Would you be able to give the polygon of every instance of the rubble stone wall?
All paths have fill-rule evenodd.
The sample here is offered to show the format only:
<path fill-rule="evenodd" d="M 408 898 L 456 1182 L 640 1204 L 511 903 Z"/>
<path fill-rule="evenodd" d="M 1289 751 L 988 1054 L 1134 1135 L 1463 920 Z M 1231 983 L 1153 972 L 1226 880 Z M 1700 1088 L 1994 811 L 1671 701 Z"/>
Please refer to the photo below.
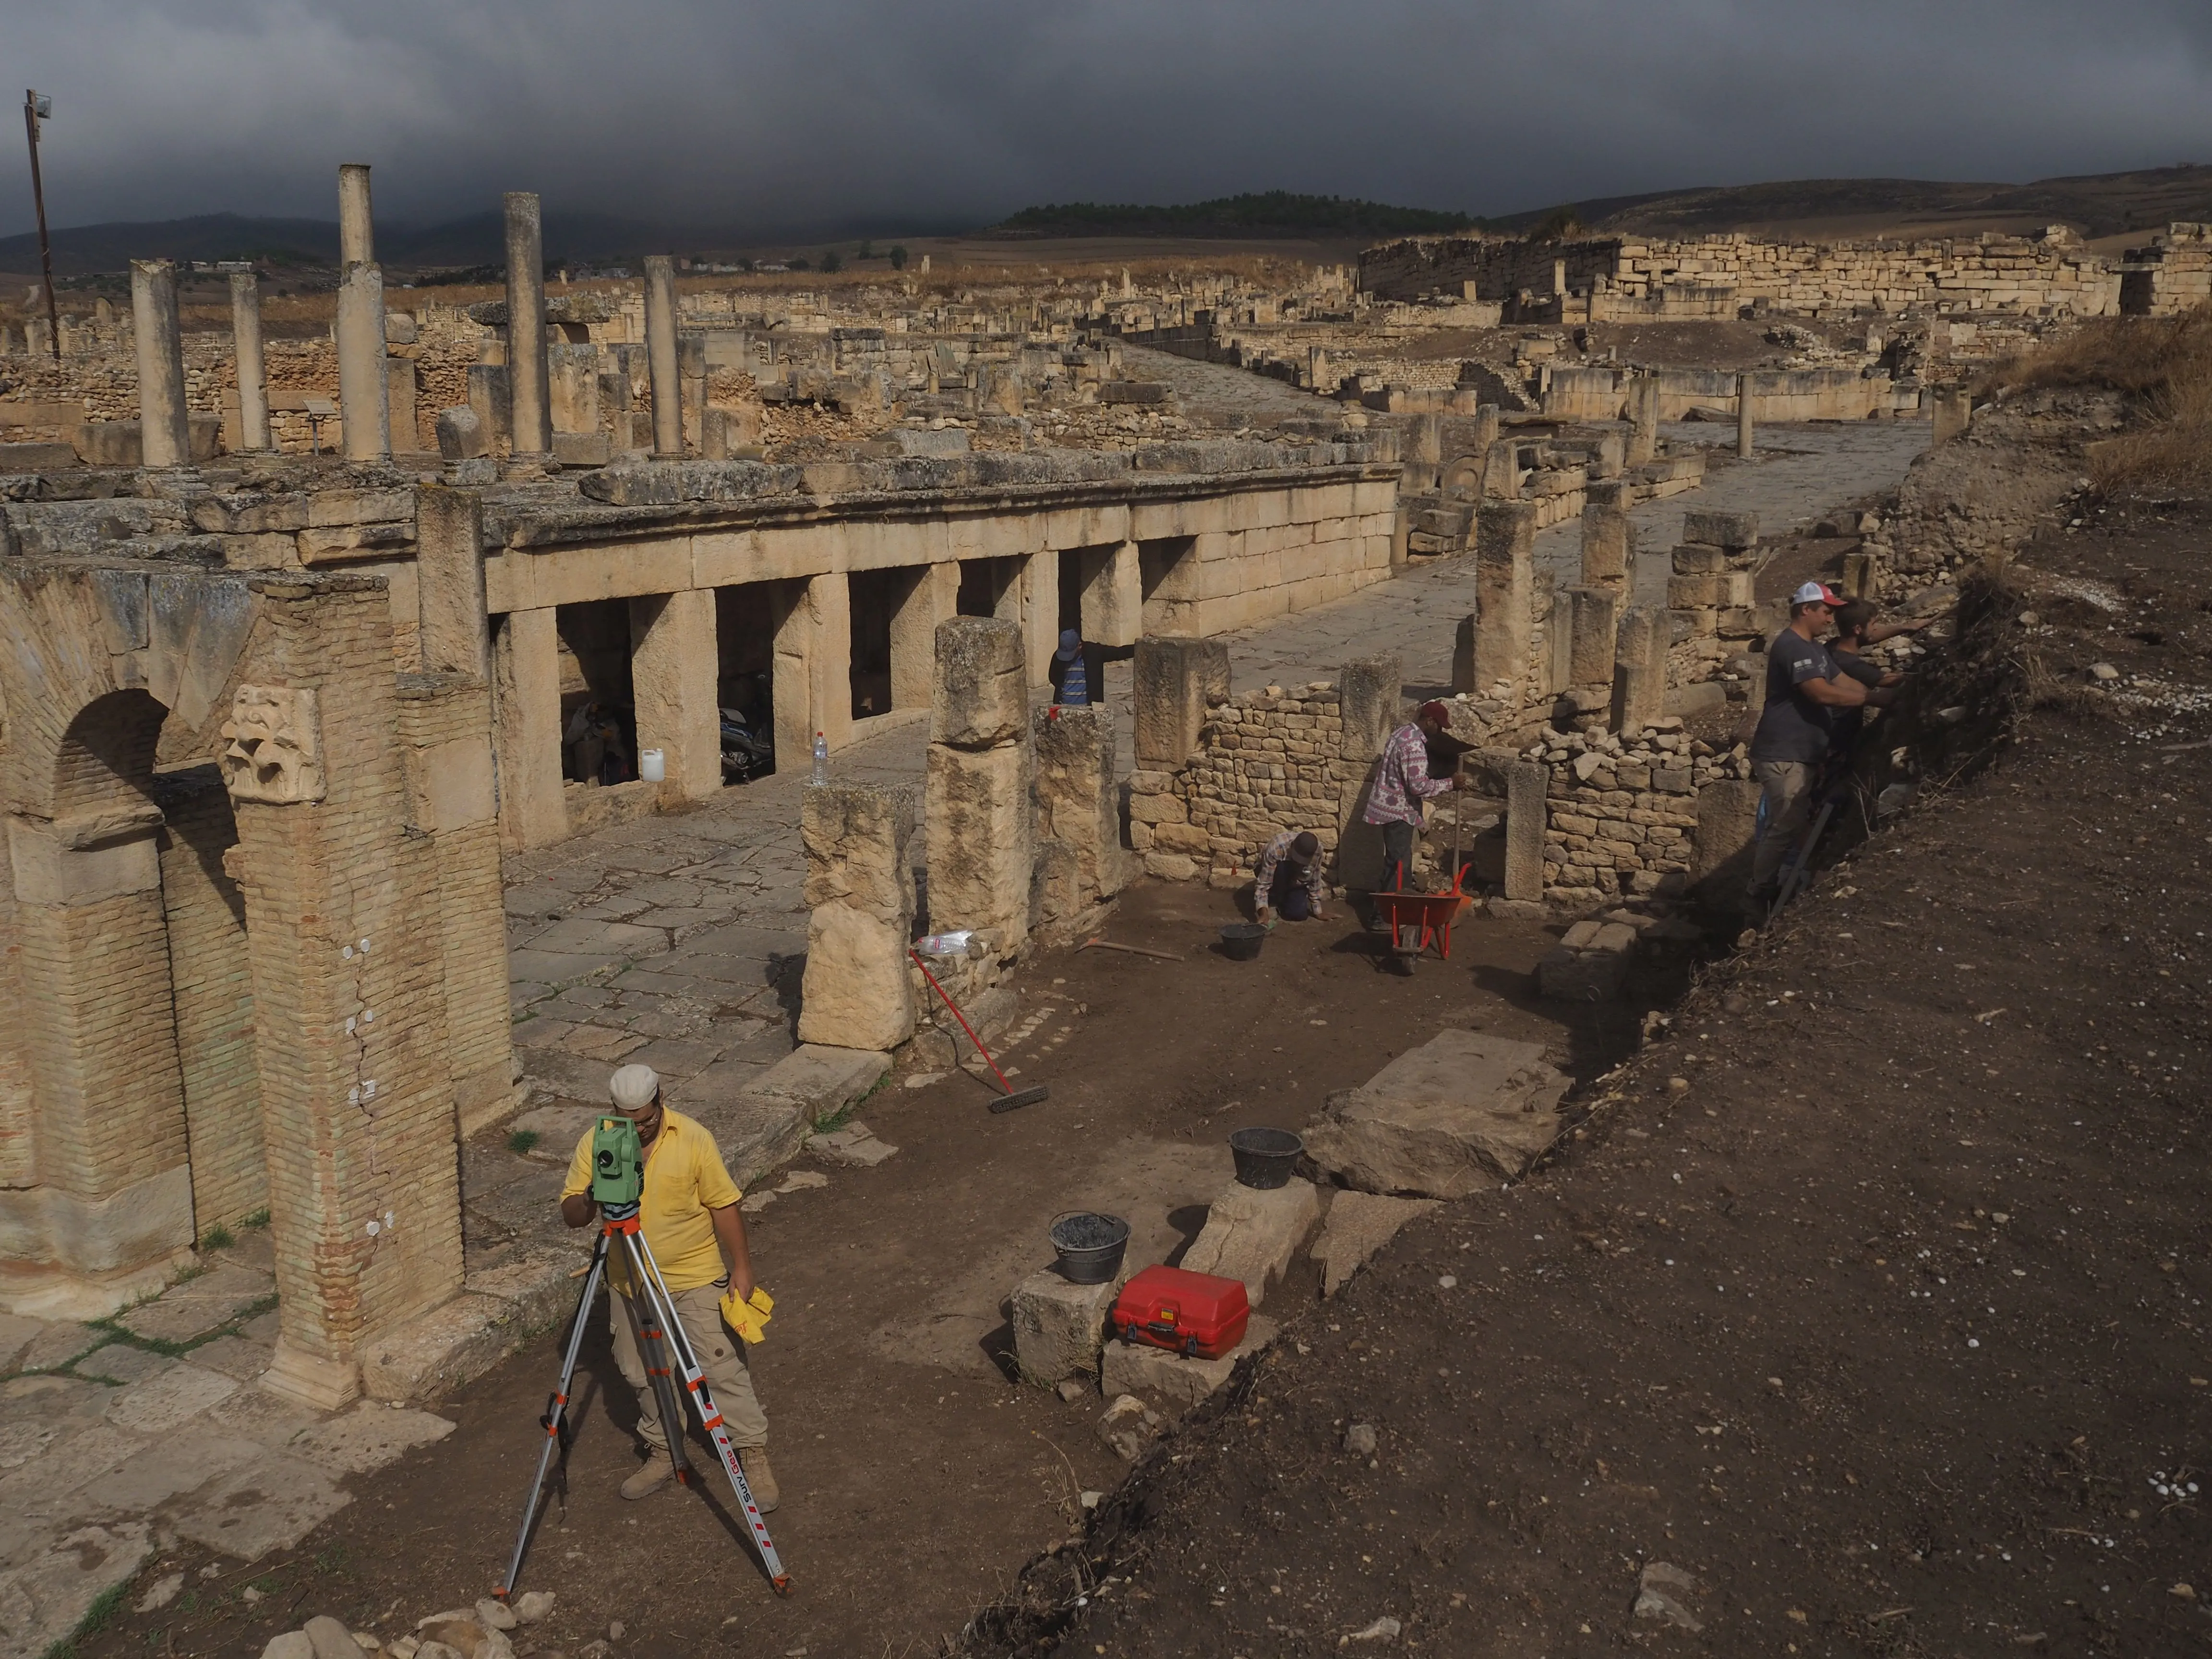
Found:
<path fill-rule="evenodd" d="M 1222 885 L 1249 874 L 1266 843 L 1284 829 L 1310 830 L 1333 854 L 1346 787 L 1357 791 L 1369 763 L 1340 758 L 1343 728 L 1339 690 L 1326 681 L 1290 693 L 1277 687 L 1227 698 L 1209 708 L 1198 748 L 1179 772 L 1139 770 L 1131 778 L 1130 837 L 1149 874 L 1167 880 L 1208 877 Z"/>
<path fill-rule="evenodd" d="M 2108 261 L 2063 236 L 1959 238 L 1910 242 L 1783 242 L 1729 234 L 1696 239 L 1606 238 L 1547 245 L 1476 236 L 1411 239 L 1369 249 L 1360 258 L 1360 288 L 1378 297 L 1401 300 L 1472 283 L 1480 297 L 1503 300 L 1527 289 L 1550 292 L 1552 259 L 1568 259 L 1570 289 L 1598 290 L 1593 314 L 1734 317 L 1751 305 L 1784 313 L 1846 313 L 1862 308 L 1898 312 L 1913 305 L 1946 312 L 2014 311 L 2087 317 L 2118 313 L 2122 274 Z"/>

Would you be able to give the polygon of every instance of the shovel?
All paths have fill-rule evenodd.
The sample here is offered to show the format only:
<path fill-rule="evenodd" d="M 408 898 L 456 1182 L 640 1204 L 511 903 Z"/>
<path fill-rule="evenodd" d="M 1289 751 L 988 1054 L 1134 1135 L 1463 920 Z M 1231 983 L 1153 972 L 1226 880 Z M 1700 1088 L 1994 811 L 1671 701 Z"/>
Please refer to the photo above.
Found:
<path fill-rule="evenodd" d="M 1048 1097 L 1048 1088 L 1042 1085 L 1016 1092 L 1004 1073 L 952 1000 L 916 952 L 909 948 L 908 955 L 956 1018 L 996 1076 L 1005 1093 L 991 1103 L 990 1110 L 994 1114 L 1003 1114 L 1032 1103 L 1041 1103 Z"/>

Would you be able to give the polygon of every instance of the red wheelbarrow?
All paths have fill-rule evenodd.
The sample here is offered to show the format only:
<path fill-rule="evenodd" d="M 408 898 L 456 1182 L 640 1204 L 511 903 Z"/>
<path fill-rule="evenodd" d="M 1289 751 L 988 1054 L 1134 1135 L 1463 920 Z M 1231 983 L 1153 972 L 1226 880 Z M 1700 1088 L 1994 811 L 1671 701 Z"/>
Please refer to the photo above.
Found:
<path fill-rule="evenodd" d="M 1461 875 L 1455 875 L 1453 886 L 1446 891 L 1434 894 L 1399 891 L 1376 892 L 1370 896 L 1377 915 L 1388 921 L 1394 950 L 1409 963 L 1433 945 L 1441 958 L 1449 960 L 1452 922 L 1462 907 L 1471 903 L 1473 899 L 1460 889 Z"/>

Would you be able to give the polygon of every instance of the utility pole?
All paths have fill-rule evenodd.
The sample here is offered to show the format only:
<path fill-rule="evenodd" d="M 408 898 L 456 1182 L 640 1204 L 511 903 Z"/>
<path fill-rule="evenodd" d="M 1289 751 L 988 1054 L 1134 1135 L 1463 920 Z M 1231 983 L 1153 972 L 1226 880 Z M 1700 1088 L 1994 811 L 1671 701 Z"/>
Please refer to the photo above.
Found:
<path fill-rule="evenodd" d="M 50 344 L 54 360 L 58 364 L 61 359 L 57 305 L 53 283 L 50 246 L 44 208 L 39 147 L 41 118 L 51 118 L 51 100 L 31 89 L 27 89 L 24 111 L 28 140 L 30 166 L 41 253 L 45 297 L 49 321 Z"/>

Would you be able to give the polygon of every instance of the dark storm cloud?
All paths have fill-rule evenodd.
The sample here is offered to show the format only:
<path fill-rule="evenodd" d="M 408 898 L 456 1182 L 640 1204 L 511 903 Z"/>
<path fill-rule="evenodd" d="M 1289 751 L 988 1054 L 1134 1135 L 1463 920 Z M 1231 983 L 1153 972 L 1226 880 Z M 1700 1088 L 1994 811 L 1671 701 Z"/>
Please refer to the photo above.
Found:
<path fill-rule="evenodd" d="M 46 155 L 50 210 L 57 224 L 222 211 L 331 216 L 337 162 L 372 161 L 380 215 L 420 222 L 493 209 L 502 189 L 537 188 L 552 206 L 708 225 L 979 222 L 1032 201 L 1172 201 L 1272 186 L 1498 213 L 1592 195 L 1778 178 L 1863 174 L 2004 180 L 2212 158 L 2203 117 L 2212 67 L 2212 6 L 2180 0 L 814 0 L 779 5 L 717 0 L 375 0 L 336 6 L 265 0 L 0 0 L 9 69 L 57 100 Z M 27 184 L 20 148 L 0 141 L 0 232 L 28 228 Z"/>

